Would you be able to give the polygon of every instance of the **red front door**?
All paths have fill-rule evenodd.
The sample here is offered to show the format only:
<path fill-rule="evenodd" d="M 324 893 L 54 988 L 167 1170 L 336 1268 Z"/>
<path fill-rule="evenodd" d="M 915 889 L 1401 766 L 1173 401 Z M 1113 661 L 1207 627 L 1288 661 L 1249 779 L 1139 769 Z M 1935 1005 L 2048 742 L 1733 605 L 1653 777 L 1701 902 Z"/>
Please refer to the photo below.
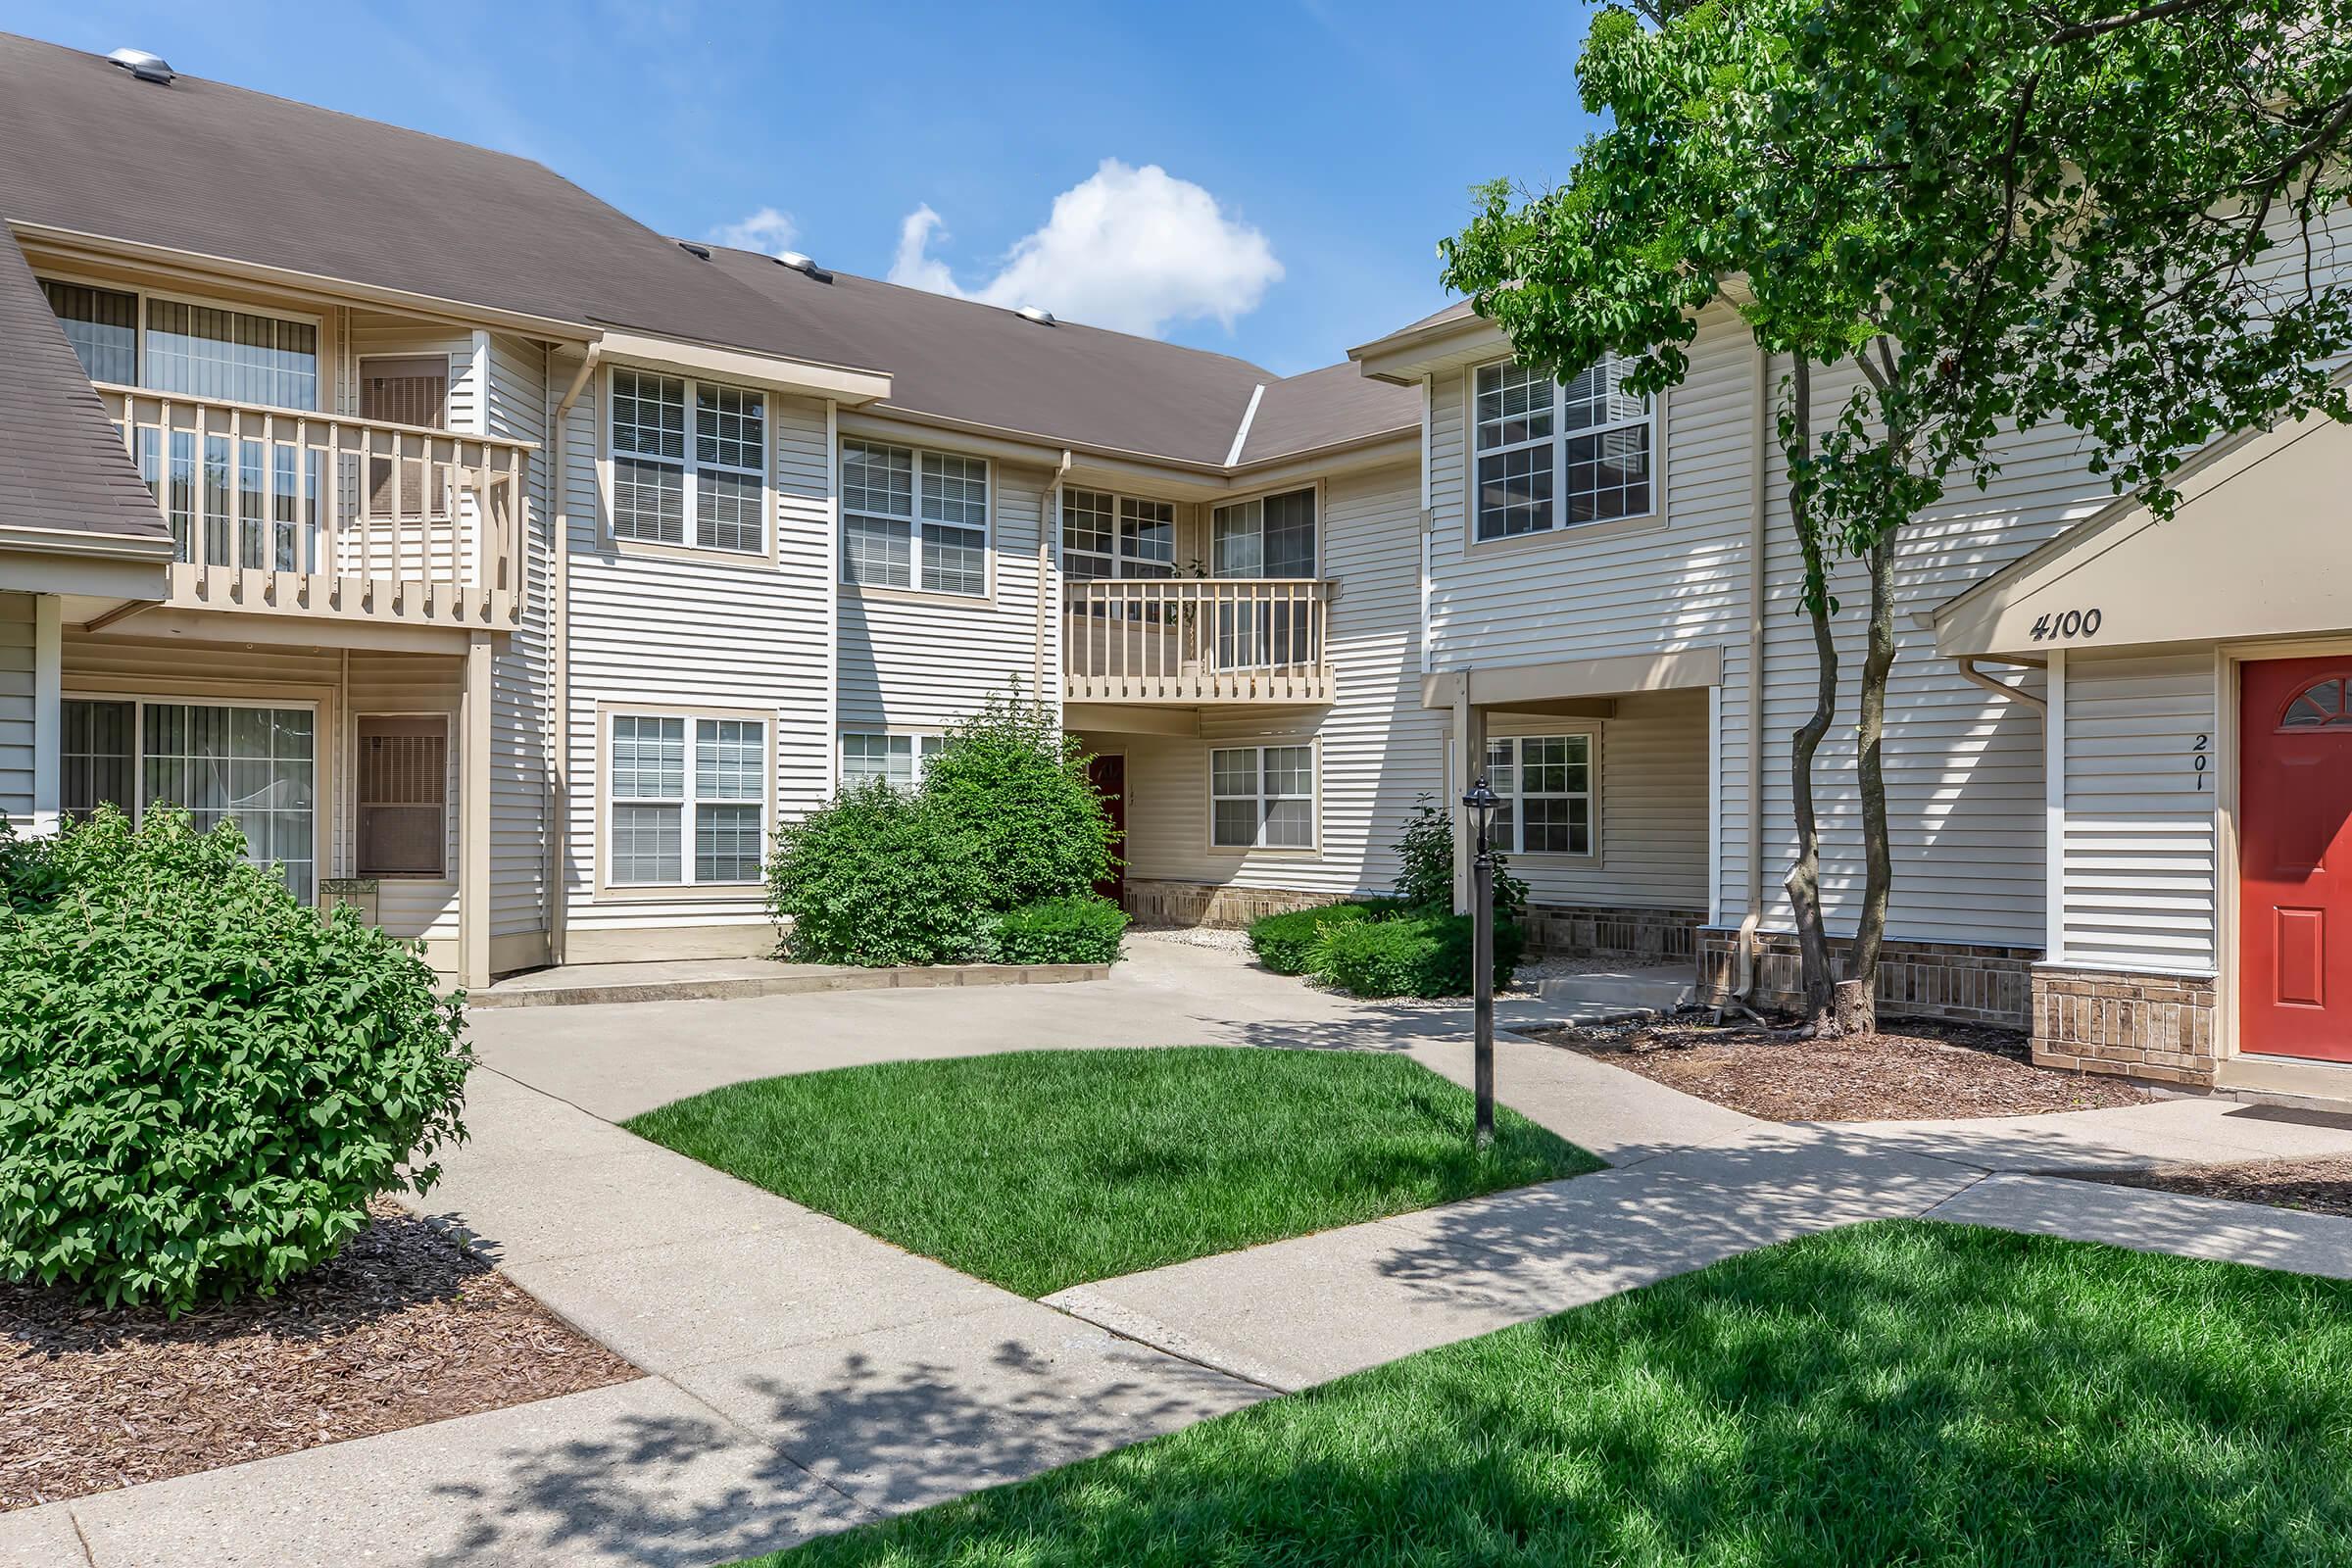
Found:
<path fill-rule="evenodd" d="M 1114 864 L 1108 876 L 1097 885 L 1095 891 L 1100 895 L 1123 906 L 1126 811 L 1123 755 L 1093 757 L 1089 761 L 1089 779 L 1104 801 L 1105 810 L 1117 836 L 1113 845 Z"/>
<path fill-rule="evenodd" d="M 2241 894 L 2241 1050 L 2249 1053 L 2352 1061 L 2352 658 L 2260 662 L 2243 665 L 2239 797 Z"/>

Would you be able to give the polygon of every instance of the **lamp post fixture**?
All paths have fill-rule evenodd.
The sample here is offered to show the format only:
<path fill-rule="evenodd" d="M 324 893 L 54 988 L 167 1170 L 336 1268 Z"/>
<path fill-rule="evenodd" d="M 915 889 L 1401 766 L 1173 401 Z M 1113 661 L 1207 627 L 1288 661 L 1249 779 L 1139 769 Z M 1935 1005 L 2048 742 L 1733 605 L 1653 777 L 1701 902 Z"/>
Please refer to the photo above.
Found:
<path fill-rule="evenodd" d="M 1474 824 L 1476 852 L 1472 869 L 1473 973 L 1475 1066 L 1475 1144 L 1480 1151 L 1491 1147 L 1494 1137 L 1494 858 L 1489 838 L 1494 812 L 1501 803 L 1482 774 L 1461 800 Z"/>

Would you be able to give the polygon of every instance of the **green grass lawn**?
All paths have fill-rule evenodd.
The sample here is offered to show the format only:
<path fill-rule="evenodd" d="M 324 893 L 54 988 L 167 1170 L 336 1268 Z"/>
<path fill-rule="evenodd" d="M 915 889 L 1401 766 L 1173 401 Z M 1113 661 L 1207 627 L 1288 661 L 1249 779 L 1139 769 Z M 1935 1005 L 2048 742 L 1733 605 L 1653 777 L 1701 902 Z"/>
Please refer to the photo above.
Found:
<path fill-rule="evenodd" d="M 1471 1149 L 1472 1096 L 1402 1055 L 1242 1048 L 1180 1048 L 1028 1053 L 865 1066 L 736 1084 L 640 1115 L 626 1124 L 638 1134 L 917 1252 L 1033 1298 L 1078 1284 L 1599 1168 L 1599 1160 L 1506 1109 L 1498 1108 L 1495 1146 L 1483 1157 Z"/>
<path fill-rule="evenodd" d="M 1432 1351 L 1044 1476 L 760 1560 L 768 1564 L 1171 1568 L 1256 1564 L 1436 1568 L 1442 1565 L 2074 1565 L 2340 1564 L 2352 1560 L 2352 1284 L 1925 1222 L 1890 1222 L 1796 1241 L 1594 1305 Z"/>

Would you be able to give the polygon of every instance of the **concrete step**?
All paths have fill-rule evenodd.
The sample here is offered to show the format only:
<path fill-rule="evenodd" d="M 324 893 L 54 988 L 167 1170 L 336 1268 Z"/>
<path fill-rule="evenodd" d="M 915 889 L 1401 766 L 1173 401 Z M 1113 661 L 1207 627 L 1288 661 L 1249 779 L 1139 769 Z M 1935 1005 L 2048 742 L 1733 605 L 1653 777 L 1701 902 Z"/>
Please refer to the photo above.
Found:
<path fill-rule="evenodd" d="M 2274 1056 L 2240 1055 L 2226 1058 L 2218 1068 L 2214 1092 L 2237 1100 L 2334 1114 L 2352 1113 L 2352 1064 Z"/>
<path fill-rule="evenodd" d="M 1687 965 L 1662 965 L 1550 978 L 1538 981 L 1537 993 L 1545 1004 L 1562 1006 L 1578 1016 L 1671 1011 L 1692 1001 L 1695 993 L 1695 976 Z"/>

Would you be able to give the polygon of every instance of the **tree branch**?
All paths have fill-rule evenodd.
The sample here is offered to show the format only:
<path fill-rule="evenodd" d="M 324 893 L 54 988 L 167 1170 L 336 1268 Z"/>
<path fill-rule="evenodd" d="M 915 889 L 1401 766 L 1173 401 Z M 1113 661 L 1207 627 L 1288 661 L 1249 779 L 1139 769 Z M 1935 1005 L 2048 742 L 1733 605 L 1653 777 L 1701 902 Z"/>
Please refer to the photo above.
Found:
<path fill-rule="evenodd" d="M 2060 28 L 2043 41 L 2047 46 L 2056 47 L 2081 41 L 2180 14 L 2211 8 L 2233 9 L 2234 0 L 2162 0 L 2120 16 L 2099 19 Z"/>

